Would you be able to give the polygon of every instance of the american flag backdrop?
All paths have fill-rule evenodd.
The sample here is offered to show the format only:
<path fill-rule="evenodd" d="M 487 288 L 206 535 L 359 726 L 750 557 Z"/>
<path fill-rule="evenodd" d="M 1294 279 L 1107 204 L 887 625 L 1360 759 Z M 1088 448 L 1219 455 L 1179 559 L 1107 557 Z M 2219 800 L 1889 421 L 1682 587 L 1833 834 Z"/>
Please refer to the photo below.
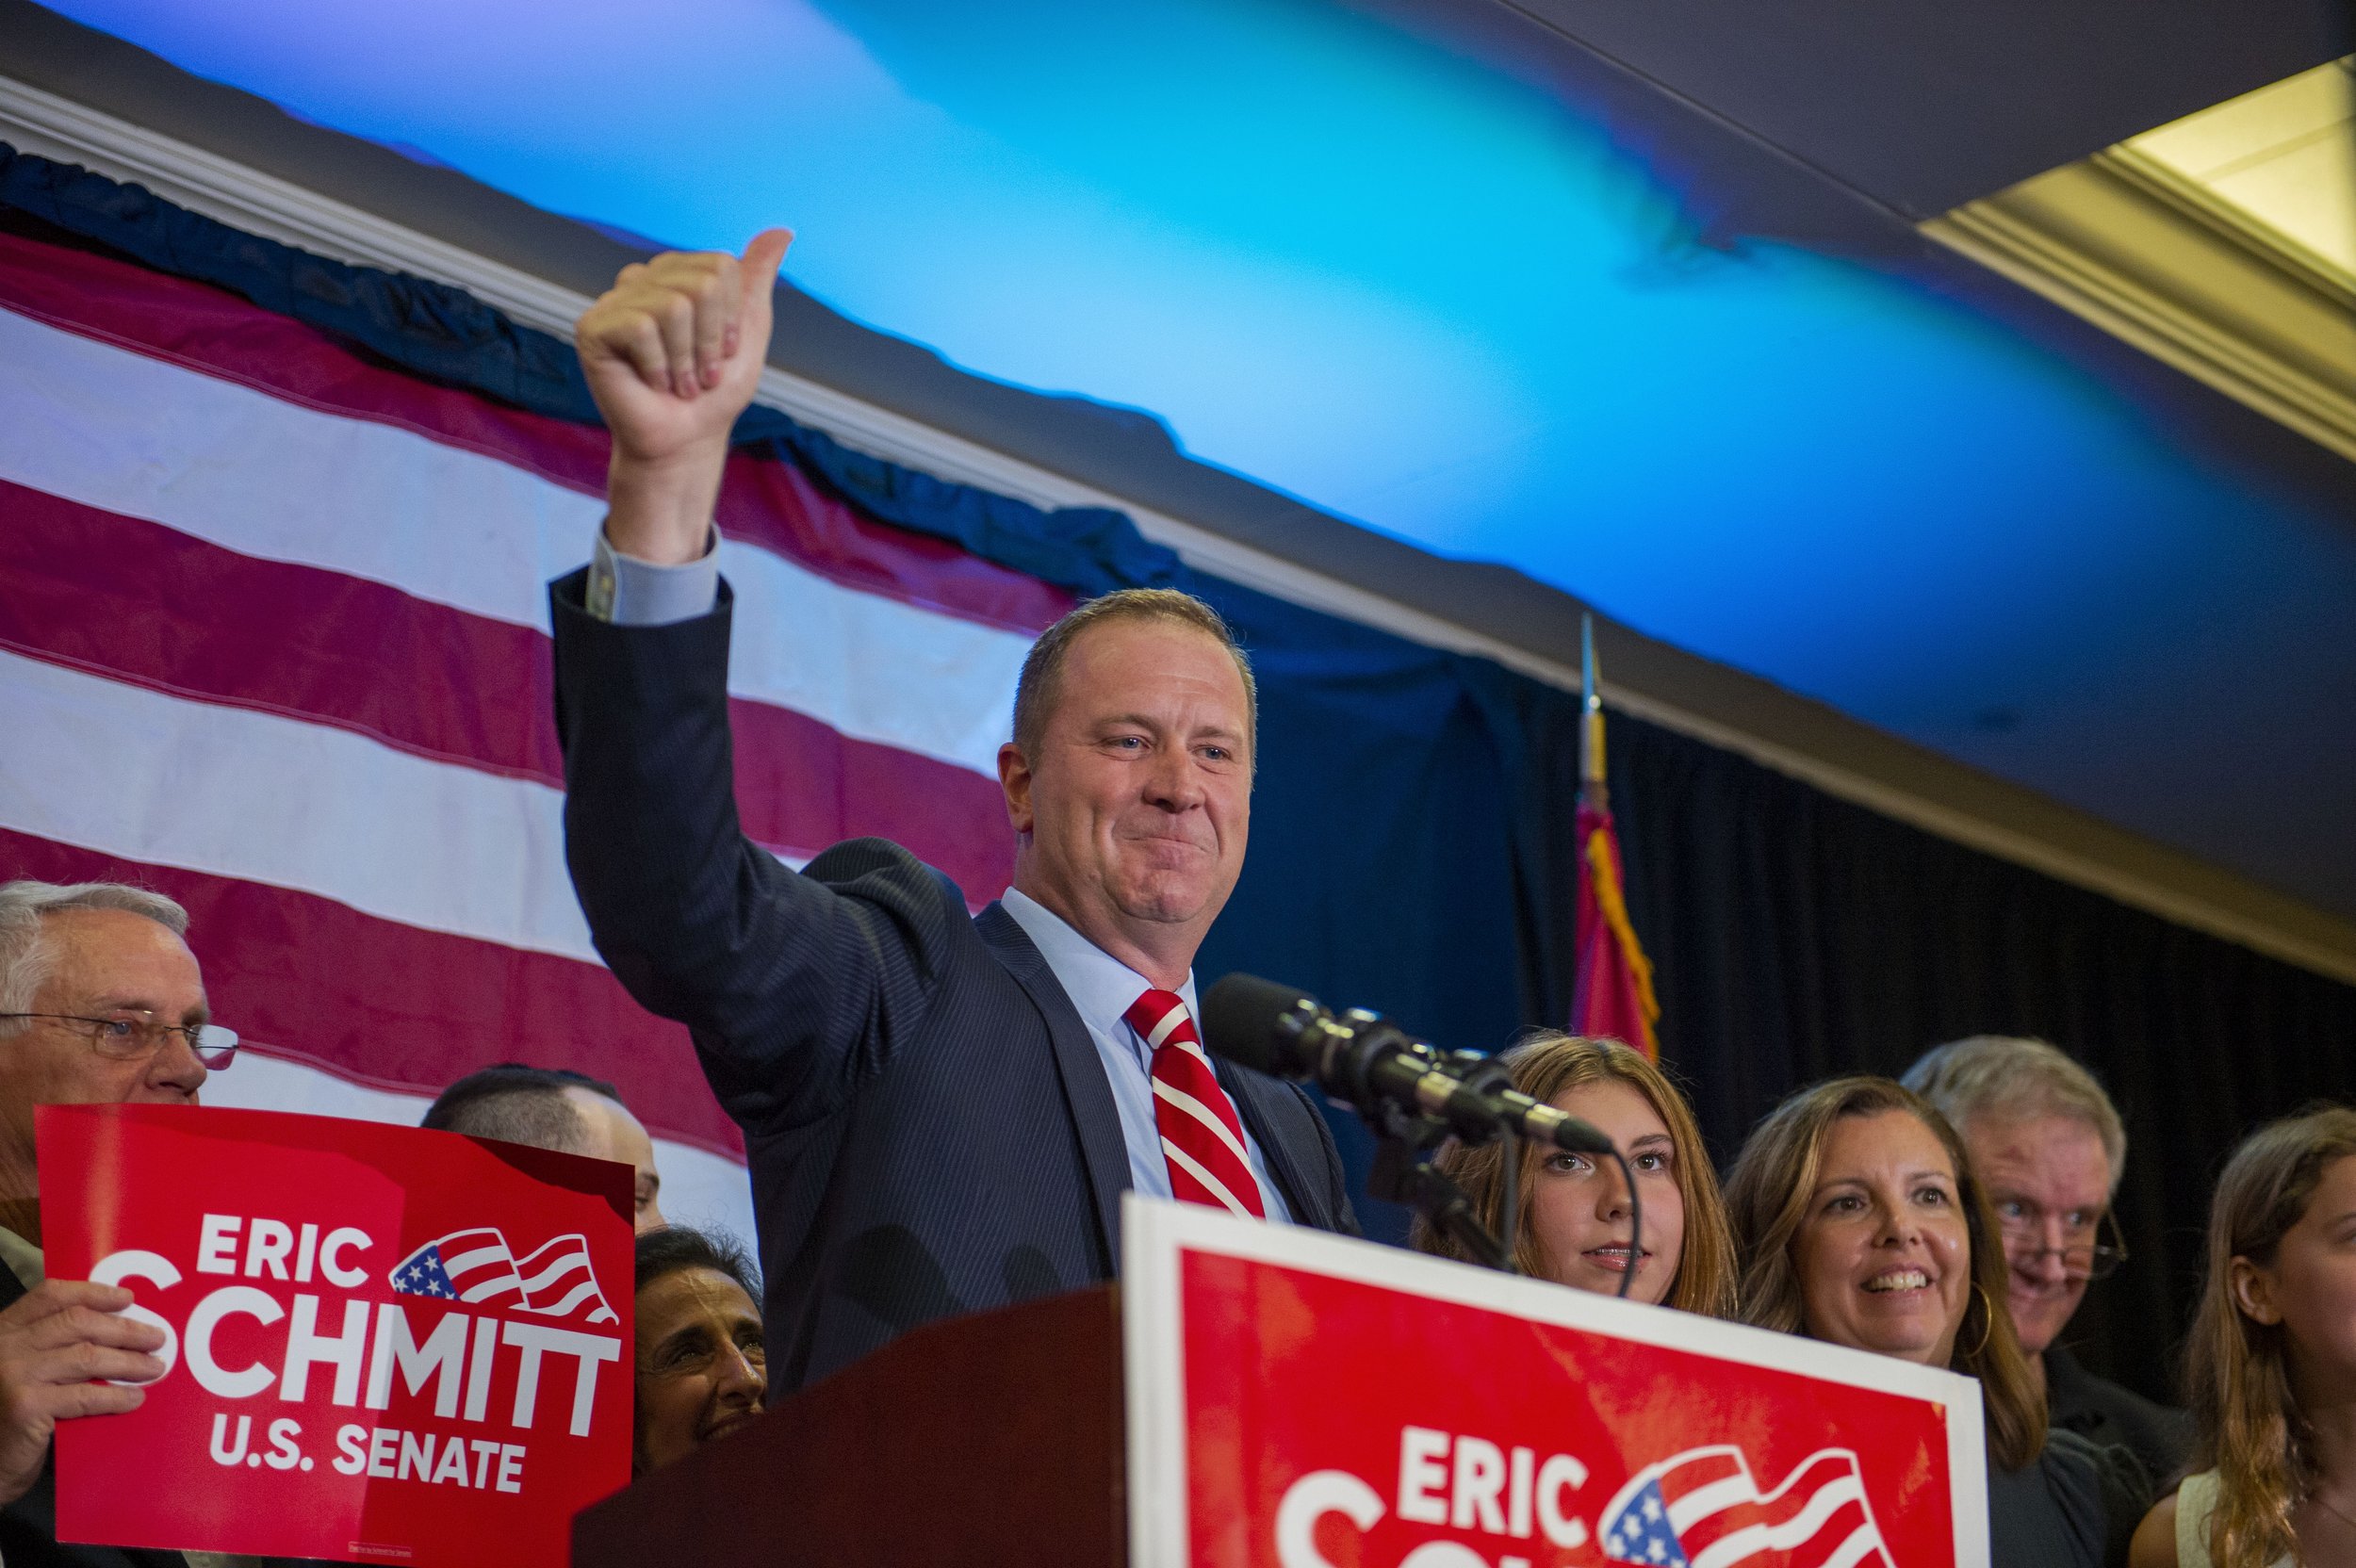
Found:
<path fill-rule="evenodd" d="M 304 326 L 212 288 L 77 250 L 0 236 L 0 877 L 133 879 L 183 901 L 216 1012 L 248 1045 L 205 1089 L 208 1102 L 413 1121 L 439 1085 L 496 1059 L 568 1066 L 614 1080 L 658 1138 L 669 1213 L 750 1233 L 740 1140 L 706 1089 L 684 1030 L 641 1012 L 597 959 L 564 866 L 544 582 L 585 562 L 600 516 L 606 435 L 411 378 Z M 781 462 L 737 457 L 720 507 L 725 568 L 739 596 L 731 679 L 740 807 L 747 831 L 790 862 L 860 833 L 893 837 L 953 875 L 976 906 L 1003 890 L 1012 854 L 993 767 L 1023 653 L 1069 596 L 947 545 L 862 519 Z"/>

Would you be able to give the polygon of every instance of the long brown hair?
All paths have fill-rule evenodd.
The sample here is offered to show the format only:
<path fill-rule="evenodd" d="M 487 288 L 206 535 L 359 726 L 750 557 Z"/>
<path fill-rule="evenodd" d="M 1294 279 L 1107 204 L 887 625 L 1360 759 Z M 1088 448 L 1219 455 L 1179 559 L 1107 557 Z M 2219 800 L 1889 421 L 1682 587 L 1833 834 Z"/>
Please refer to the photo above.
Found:
<path fill-rule="evenodd" d="M 2216 1187 L 2207 1236 L 2206 1279 L 2186 1352 L 2186 1392 L 2197 1428 L 2194 1467 L 2218 1471 L 2218 1502 L 2210 1526 L 2209 1552 L 2217 1568 L 2256 1568 L 2285 1557 L 2302 1561 L 2290 1514 L 2315 1480 L 2313 1437 L 2289 1381 L 2282 1328 L 2249 1318 L 2235 1303 L 2232 1275 L 2236 1257 L 2269 1268 L 2285 1233 L 2301 1219 L 2328 1167 L 2356 1152 L 2356 1110 L 2333 1105 L 2276 1121 L 2249 1136 L 2231 1157 Z"/>
<path fill-rule="evenodd" d="M 1547 1032 L 1526 1037 L 1497 1058 L 1511 1071 L 1515 1088 L 1545 1103 L 1568 1090 L 1601 1082 L 1627 1083 L 1645 1098 L 1669 1132 L 1674 1152 L 1674 1173 L 1684 1207 L 1684 1236 L 1677 1270 L 1662 1304 L 1717 1318 L 1734 1316 L 1734 1252 L 1718 1183 L 1696 1122 L 1683 1096 L 1661 1070 L 1640 1053 L 1616 1040 Z M 1503 1191 L 1501 1150 L 1491 1143 L 1478 1148 L 1449 1147 L 1433 1163 L 1465 1190 L 1481 1223 L 1494 1233 L 1502 1219 Z M 1413 1244 L 1427 1251 L 1466 1262 L 1470 1257 L 1452 1238 L 1438 1233 L 1418 1215 L 1410 1234 Z M 1519 1175 L 1519 1212 L 1528 1217 L 1539 1171 L 1548 1151 L 1527 1148 Z M 1523 1225 L 1514 1256 L 1523 1273 L 1544 1278 L 1546 1265 L 1531 1227 Z"/>
<path fill-rule="evenodd" d="M 1814 1086 L 1785 1100 L 1755 1128 L 1728 1174 L 1726 1199 L 1733 1233 L 1744 1263 L 1739 1290 L 1743 1321 L 1785 1332 L 1805 1333 L 1803 1287 L 1796 1260 L 1798 1238 L 1818 1180 L 1824 1139 L 1836 1121 L 1899 1111 L 1914 1116 L 1940 1140 L 1954 1167 L 1969 1237 L 1972 1289 L 1949 1367 L 1978 1379 L 1982 1384 L 1989 1456 L 2002 1470 L 2016 1471 L 2035 1461 L 2046 1442 L 2047 1412 L 2004 1309 L 2008 1271 L 1991 1208 L 1954 1126 L 1928 1102 L 1892 1079 L 1856 1075 Z"/>

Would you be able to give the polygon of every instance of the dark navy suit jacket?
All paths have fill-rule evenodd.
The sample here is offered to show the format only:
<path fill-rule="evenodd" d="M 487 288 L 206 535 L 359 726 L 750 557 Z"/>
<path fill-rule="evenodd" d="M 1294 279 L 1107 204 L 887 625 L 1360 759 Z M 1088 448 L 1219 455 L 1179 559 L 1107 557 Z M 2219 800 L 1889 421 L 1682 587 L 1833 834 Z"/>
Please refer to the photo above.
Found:
<path fill-rule="evenodd" d="M 746 1137 L 762 1265 L 772 1390 L 790 1392 L 928 1320 L 1108 1280 L 1118 1268 L 1119 1196 L 1128 1185 L 1128 1154 L 1104 1070 L 1085 1026 L 1041 956 L 1001 906 L 972 917 L 957 886 L 895 844 L 870 838 L 833 846 L 797 875 L 741 834 L 735 809 L 725 678 L 732 600 L 726 587 L 712 614 L 663 628 L 617 627 L 587 615 L 578 573 L 552 586 L 558 724 L 565 756 L 567 862 L 601 956 L 642 1005 L 689 1025 L 712 1086 Z M 1333 1138 L 1315 1104 L 1301 1088 L 1221 1062 L 1218 1070 L 1299 1222 L 1356 1231 Z"/>

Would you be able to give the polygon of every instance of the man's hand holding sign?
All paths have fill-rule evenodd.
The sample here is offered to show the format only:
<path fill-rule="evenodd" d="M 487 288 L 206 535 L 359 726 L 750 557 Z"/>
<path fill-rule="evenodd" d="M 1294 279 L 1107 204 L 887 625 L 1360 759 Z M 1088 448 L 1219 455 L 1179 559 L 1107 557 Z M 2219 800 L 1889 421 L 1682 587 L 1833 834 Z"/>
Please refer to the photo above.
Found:
<path fill-rule="evenodd" d="M 145 1397 L 139 1385 L 163 1376 L 167 1366 L 155 1354 L 166 1347 L 167 1334 L 157 1327 L 122 1315 L 135 1300 L 129 1289 L 82 1281 L 50 1279 L 37 1286 L 0 1313 L 0 1503 L 13 1502 L 32 1489 L 39 1478 L 58 1422 L 84 1416 L 123 1413 L 139 1409 Z"/>

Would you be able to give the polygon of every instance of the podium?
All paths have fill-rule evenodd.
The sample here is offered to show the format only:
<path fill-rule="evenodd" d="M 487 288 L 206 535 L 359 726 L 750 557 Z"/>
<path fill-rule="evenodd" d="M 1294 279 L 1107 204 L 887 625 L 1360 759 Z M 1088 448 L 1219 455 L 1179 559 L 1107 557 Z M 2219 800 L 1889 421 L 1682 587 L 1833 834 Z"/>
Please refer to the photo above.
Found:
<path fill-rule="evenodd" d="M 1126 1560 L 1120 1328 L 1117 1290 L 1104 1286 L 924 1326 L 779 1404 L 729 1439 L 708 1446 L 576 1516 L 572 1562 L 579 1568 L 646 1568 L 664 1564 L 930 1568 L 1005 1562 L 1052 1568 L 1114 1568 Z"/>
<path fill-rule="evenodd" d="M 1890 1568 L 1986 1568 L 1988 1557 L 1983 1436 L 1977 1382 L 1895 1360 L 1134 1195 L 1123 1208 L 1122 1282 L 927 1326 L 778 1404 L 755 1423 L 579 1514 L 572 1538 L 575 1568 L 643 1568 L 648 1564 L 1075 1568 L 1546 1568 L 1572 1564 L 1835 1560 Z"/>

